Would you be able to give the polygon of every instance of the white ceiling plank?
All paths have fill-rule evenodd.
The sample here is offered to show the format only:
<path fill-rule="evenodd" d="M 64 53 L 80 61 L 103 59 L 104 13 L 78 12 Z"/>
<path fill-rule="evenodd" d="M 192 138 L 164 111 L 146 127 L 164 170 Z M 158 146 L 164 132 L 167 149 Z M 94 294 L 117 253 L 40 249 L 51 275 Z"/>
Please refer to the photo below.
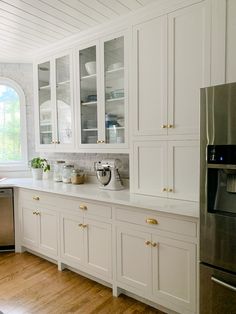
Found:
<path fill-rule="evenodd" d="M 127 8 L 131 10 L 135 10 L 139 9 L 143 7 L 144 6 L 137 1 L 135 0 L 118 0 L 118 2 L 119 2 L 123 5 L 127 7 Z"/>
<path fill-rule="evenodd" d="M 45 1 L 37 0 L 19 0 L 21 1 L 49 15 L 63 22 L 76 28 L 78 32 L 79 31 L 82 30 L 86 28 L 90 25 L 81 21 L 78 17 L 76 18 L 68 14 L 68 11 L 64 8 L 66 7 L 62 7 L 60 2 L 56 0 Z"/>
<path fill-rule="evenodd" d="M 51 42 L 52 38 L 53 37 L 47 36 L 47 35 L 33 29 L 24 25 L 18 23 L 9 19 L 2 15 L 2 11 L 0 11 L 0 24 L 3 24 L 9 27 L 9 29 L 14 29 L 17 34 L 18 32 L 19 36 L 22 31 L 23 34 L 27 34 L 27 36 L 31 36 L 32 40 L 36 40 L 38 39 L 44 41 L 45 41 L 45 43 Z"/>
<path fill-rule="evenodd" d="M 4 32 L 3 30 L 0 30 L 0 39 L 1 37 L 4 41 L 5 39 L 6 44 L 13 44 L 18 45 L 18 46 L 28 50 L 37 49 L 35 48 L 40 48 L 40 46 L 39 44 L 35 44 L 31 42 L 27 42 L 23 39 L 22 38 L 18 38 L 12 34 L 8 32 Z"/>
<path fill-rule="evenodd" d="M 61 1 L 57 0 L 50 0 L 50 2 L 47 1 L 49 0 L 39 0 L 41 4 L 41 2 L 42 2 L 46 3 L 51 6 L 57 8 L 57 10 L 61 10 L 60 11 L 65 13 L 69 19 L 74 19 L 78 22 L 82 24 L 83 29 L 86 27 L 90 26 L 94 26 L 97 24 L 92 17 L 88 16 L 89 15 L 84 14 L 78 10 L 76 10 L 72 7 L 70 6 L 71 2 L 72 1 L 66 1 L 65 3 Z M 32 0 L 28 0 L 26 1 L 30 1 Z"/>
<path fill-rule="evenodd" d="M 110 19 L 118 17 L 119 15 L 108 7 L 101 3 L 96 0 L 80 0 L 80 2 L 81 2 L 87 6 Z"/>
<path fill-rule="evenodd" d="M 57 19 L 56 18 L 46 14 L 18 0 L 14 0 L 14 2 L 11 1 L 13 0 L 0 0 L 1 8 L 5 9 L 5 8 L 11 12 L 16 15 L 22 16 L 26 19 L 41 25 L 45 27 L 55 31 L 61 33 L 65 36 L 69 36 L 74 31 L 77 29 Z"/>
<path fill-rule="evenodd" d="M 17 37 L 23 39 L 27 39 L 27 40 L 36 44 L 39 44 L 39 46 L 46 44 L 49 44 L 50 42 L 49 40 L 45 40 L 39 37 L 37 37 L 34 35 L 30 34 L 27 32 L 20 30 L 20 28 L 16 28 L 15 25 L 12 25 L 0 17 L 0 30 L 13 34 Z"/>
<path fill-rule="evenodd" d="M 101 3 L 105 5 L 115 12 L 120 15 L 126 14 L 130 12 L 130 9 L 127 7 L 123 5 L 119 2 L 115 0 L 97 0 Z"/>
<path fill-rule="evenodd" d="M 57 32 L 55 32 L 55 28 L 53 31 L 49 29 L 42 25 L 35 23 L 35 21 L 29 21 L 25 19 L 25 18 L 6 11 L 4 10 L 2 10 L 2 5 L 0 2 L 0 16 L 5 16 L 3 17 L 13 22 L 14 23 L 21 25 L 31 30 L 36 32 L 34 36 L 38 36 L 38 33 L 51 37 L 51 41 L 52 39 L 57 40 L 59 40 L 63 38 L 63 35 Z"/>
<path fill-rule="evenodd" d="M 138 0 L 138 2 L 139 2 L 144 6 L 145 6 L 151 3 L 151 2 L 155 2 L 155 0 Z"/>
<path fill-rule="evenodd" d="M 7 39 L 3 36 L 0 33 L 0 42 L 1 48 L 9 49 L 9 52 L 10 54 L 12 49 L 13 53 L 19 52 L 17 53 L 22 54 L 29 52 L 29 48 L 24 46 L 24 45 L 17 43 L 13 42 L 7 38 Z"/>
<path fill-rule="evenodd" d="M 65 0 L 59 0 L 62 2 L 70 6 L 76 10 L 77 11 L 93 19 L 95 23 L 95 24 L 102 23 L 107 21 L 107 18 L 103 15 L 92 9 L 88 6 L 78 0 L 69 0 L 71 1 Z"/>

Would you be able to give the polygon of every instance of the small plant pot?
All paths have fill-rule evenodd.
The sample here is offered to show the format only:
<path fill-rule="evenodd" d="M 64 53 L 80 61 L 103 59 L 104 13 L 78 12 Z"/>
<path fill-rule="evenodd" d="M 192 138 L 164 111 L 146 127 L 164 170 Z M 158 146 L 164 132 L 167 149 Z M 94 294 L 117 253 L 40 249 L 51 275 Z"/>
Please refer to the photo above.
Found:
<path fill-rule="evenodd" d="M 42 180 L 43 173 L 43 169 L 41 168 L 34 168 L 30 169 L 32 170 L 32 176 L 34 180 Z"/>

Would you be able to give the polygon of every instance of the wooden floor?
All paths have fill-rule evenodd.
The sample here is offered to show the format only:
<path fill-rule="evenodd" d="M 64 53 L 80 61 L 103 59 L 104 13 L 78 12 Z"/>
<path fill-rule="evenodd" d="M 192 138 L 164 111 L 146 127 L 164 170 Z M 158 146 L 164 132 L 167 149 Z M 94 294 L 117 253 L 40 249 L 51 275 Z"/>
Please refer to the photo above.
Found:
<path fill-rule="evenodd" d="M 68 270 L 61 272 L 57 271 L 57 266 L 51 263 L 26 252 L 22 254 L 8 253 L 0 253 L 0 310 L 5 314 L 9 313 L 14 314 L 30 313 L 51 314 L 61 314 L 72 313 L 95 314 L 99 313 L 103 314 L 136 314 L 141 313 L 150 314 L 154 313 L 163 314 L 163 313 L 155 309 L 126 296 L 122 295 L 118 298 L 112 297 L 112 290 Z"/>

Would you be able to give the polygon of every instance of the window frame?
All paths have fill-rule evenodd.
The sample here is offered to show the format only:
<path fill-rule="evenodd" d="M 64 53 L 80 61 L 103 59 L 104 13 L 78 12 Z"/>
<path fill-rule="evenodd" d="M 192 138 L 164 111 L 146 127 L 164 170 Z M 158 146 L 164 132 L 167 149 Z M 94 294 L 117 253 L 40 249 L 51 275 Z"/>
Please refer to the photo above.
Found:
<path fill-rule="evenodd" d="M 13 161 L 1 162 L 0 160 L 0 171 L 7 171 L 11 172 L 18 171 L 23 171 L 28 170 L 28 155 L 27 134 L 26 109 L 26 101 L 25 94 L 21 86 L 15 81 L 9 78 L 5 77 L 0 77 L 0 85 L 5 85 L 15 90 L 19 97 L 20 107 L 20 141 L 21 145 L 22 159 L 19 161 Z"/>

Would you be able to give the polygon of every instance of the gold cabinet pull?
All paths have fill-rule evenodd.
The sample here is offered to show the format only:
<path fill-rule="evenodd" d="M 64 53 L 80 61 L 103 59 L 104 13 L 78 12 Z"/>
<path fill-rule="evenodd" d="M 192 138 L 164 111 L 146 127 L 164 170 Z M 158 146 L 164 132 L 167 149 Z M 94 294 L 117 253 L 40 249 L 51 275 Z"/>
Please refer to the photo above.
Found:
<path fill-rule="evenodd" d="M 173 190 L 174 189 L 170 188 L 166 190 L 169 192 L 173 192 Z"/>
<path fill-rule="evenodd" d="M 78 207 L 82 210 L 87 210 L 87 206 L 82 204 Z"/>
<path fill-rule="evenodd" d="M 161 127 L 164 129 L 165 128 L 167 128 L 167 125 L 163 124 Z"/>
<path fill-rule="evenodd" d="M 154 225 L 158 224 L 158 221 L 156 219 L 148 218 L 146 219 L 146 223 L 151 224 L 156 224 Z"/>
<path fill-rule="evenodd" d="M 157 243 L 155 242 L 151 242 L 151 246 L 154 247 L 158 246 L 157 245 Z"/>
<path fill-rule="evenodd" d="M 100 143 L 102 142 L 99 140 L 97 140 L 98 145 Z"/>
<path fill-rule="evenodd" d="M 36 196 L 31 197 L 34 199 L 32 200 L 38 200 L 36 201 L 40 200 L 40 197 Z"/>
<path fill-rule="evenodd" d="M 163 192 L 167 192 L 167 188 L 163 188 L 162 192 L 163 190 Z"/>
<path fill-rule="evenodd" d="M 85 224 L 82 224 L 84 225 L 81 227 L 85 228 L 89 225 Z"/>
<path fill-rule="evenodd" d="M 151 242 L 147 240 L 146 242 L 145 240 L 145 243 L 147 246 L 151 244 Z"/>
<path fill-rule="evenodd" d="M 36 212 L 36 215 L 40 215 L 40 212 Z"/>
<path fill-rule="evenodd" d="M 171 124 L 168 124 L 167 127 L 168 128 L 172 128 L 175 127 Z"/>
<path fill-rule="evenodd" d="M 97 140 L 97 142 L 98 144 L 105 143 L 105 140 Z"/>
<path fill-rule="evenodd" d="M 33 215 L 36 215 L 36 212 L 34 210 Z"/>
<path fill-rule="evenodd" d="M 55 144 L 55 141 L 51 141 L 51 144 Z"/>
<path fill-rule="evenodd" d="M 101 140 L 100 143 L 105 143 L 105 140 Z"/>
<path fill-rule="evenodd" d="M 83 227 L 83 224 L 81 223 L 77 225 L 80 227 Z"/>

